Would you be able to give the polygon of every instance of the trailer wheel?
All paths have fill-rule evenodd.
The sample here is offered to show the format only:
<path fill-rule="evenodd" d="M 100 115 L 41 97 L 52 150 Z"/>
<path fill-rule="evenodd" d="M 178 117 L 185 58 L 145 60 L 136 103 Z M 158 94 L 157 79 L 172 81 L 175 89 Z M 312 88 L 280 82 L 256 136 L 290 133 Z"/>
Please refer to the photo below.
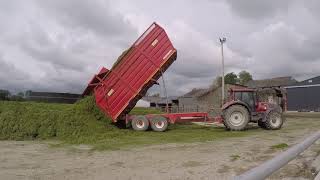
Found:
<path fill-rule="evenodd" d="M 131 122 L 132 128 L 137 131 L 146 131 L 149 127 L 149 123 L 148 119 L 144 116 L 136 116 L 136 118 L 135 116 Z"/>
<path fill-rule="evenodd" d="M 281 128 L 283 124 L 284 120 L 281 113 L 277 111 L 273 110 L 271 111 L 267 114 L 266 121 L 264 123 L 265 129 L 272 130 L 276 130 Z"/>
<path fill-rule="evenodd" d="M 224 114 L 224 117 L 223 122 L 225 126 L 228 130 L 237 131 L 239 131 L 244 130 L 249 122 L 249 113 L 247 109 L 244 106 L 240 105 L 232 105 L 232 106 L 226 109 L 223 114 Z"/>
<path fill-rule="evenodd" d="M 161 132 L 165 131 L 166 130 L 168 126 L 168 122 L 166 118 L 162 116 L 155 116 L 151 118 L 151 127 L 154 131 Z"/>

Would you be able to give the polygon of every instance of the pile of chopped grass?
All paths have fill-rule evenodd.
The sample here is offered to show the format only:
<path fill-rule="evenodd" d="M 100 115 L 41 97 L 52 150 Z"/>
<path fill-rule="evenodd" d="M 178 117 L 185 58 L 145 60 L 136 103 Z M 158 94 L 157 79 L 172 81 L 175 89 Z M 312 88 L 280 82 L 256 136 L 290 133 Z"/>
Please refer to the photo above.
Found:
<path fill-rule="evenodd" d="M 92 97 L 87 97 L 73 105 L 61 104 L 51 104 L 27 102 L 0 102 L 0 139 L 19 140 L 39 138 L 41 139 L 45 139 L 53 137 L 64 139 L 77 139 L 88 134 L 92 133 L 92 131 L 113 130 L 116 128 L 110 123 L 110 120 L 103 115 L 96 107 Z"/>
<path fill-rule="evenodd" d="M 139 132 L 128 129 L 120 129 L 113 125 L 110 119 L 103 114 L 96 106 L 93 97 L 87 97 L 73 105 L 63 104 L 55 104 L 24 102 L 8 102 L 0 101 L 0 140 L 22 140 L 45 139 L 55 139 L 64 144 L 88 144 L 97 149 L 118 149 L 124 147 L 128 147 L 140 145 L 144 145 L 166 143 L 189 142 L 209 141 L 221 138 L 243 136 L 249 132 L 230 132 L 226 131 L 222 128 L 205 127 L 196 125 L 170 125 L 168 131 L 162 133 L 150 131 L 144 132 Z M 145 108 L 135 108 L 130 114 L 155 114 L 160 113 L 156 110 Z"/>

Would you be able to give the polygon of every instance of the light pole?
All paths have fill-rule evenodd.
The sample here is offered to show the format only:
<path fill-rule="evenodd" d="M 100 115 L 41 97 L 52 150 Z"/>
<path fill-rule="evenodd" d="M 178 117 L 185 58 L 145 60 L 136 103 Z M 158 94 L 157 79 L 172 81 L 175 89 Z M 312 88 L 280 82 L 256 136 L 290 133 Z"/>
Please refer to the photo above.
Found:
<path fill-rule="evenodd" d="M 224 89 L 225 89 L 224 86 L 225 82 L 224 81 L 224 54 L 223 45 L 226 41 L 226 39 L 224 36 L 223 38 L 219 38 L 221 45 L 221 49 L 222 65 L 222 80 L 221 84 L 222 82 L 222 86 L 221 90 L 222 88 L 221 101 L 221 106 L 223 106 L 224 102 L 224 95 L 225 97 L 224 92 L 225 92 Z"/>

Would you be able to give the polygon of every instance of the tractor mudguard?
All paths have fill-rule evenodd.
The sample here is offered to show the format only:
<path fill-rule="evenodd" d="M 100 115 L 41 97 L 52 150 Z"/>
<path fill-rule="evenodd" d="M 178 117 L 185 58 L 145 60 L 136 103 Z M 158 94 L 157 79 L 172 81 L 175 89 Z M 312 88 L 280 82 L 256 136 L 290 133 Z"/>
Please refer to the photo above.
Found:
<path fill-rule="evenodd" d="M 231 101 L 226 103 L 222 106 L 222 117 L 223 115 L 223 111 L 224 111 L 230 107 L 230 106 L 235 105 L 241 105 L 245 107 L 246 107 L 247 111 L 248 110 L 250 116 L 251 114 L 251 113 L 250 109 L 247 104 L 244 103 L 240 101 Z"/>

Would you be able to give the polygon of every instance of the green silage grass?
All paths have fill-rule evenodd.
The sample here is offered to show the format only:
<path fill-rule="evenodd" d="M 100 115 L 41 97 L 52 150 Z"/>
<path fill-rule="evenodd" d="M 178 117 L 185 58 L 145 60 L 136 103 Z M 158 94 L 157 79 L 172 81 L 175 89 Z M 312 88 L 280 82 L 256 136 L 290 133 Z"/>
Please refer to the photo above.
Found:
<path fill-rule="evenodd" d="M 223 127 L 207 127 L 196 125 L 170 125 L 166 132 L 155 132 L 151 131 L 141 132 L 134 131 L 131 129 L 120 129 L 111 123 L 111 119 L 107 117 L 97 108 L 93 97 L 87 97 L 73 105 L 63 104 L 36 103 L 32 102 L 20 102 L 0 101 L 0 140 L 57 140 L 61 144 L 85 144 L 92 145 L 93 149 L 104 150 L 112 150 L 155 144 L 174 143 L 204 142 L 229 137 L 237 137 L 246 135 L 255 131 L 237 132 L 233 132 L 225 131 Z M 156 110 L 147 108 L 134 108 L 130 114 L 140 115 L 147 114 L 159 114 L 160 112 Z"/>

